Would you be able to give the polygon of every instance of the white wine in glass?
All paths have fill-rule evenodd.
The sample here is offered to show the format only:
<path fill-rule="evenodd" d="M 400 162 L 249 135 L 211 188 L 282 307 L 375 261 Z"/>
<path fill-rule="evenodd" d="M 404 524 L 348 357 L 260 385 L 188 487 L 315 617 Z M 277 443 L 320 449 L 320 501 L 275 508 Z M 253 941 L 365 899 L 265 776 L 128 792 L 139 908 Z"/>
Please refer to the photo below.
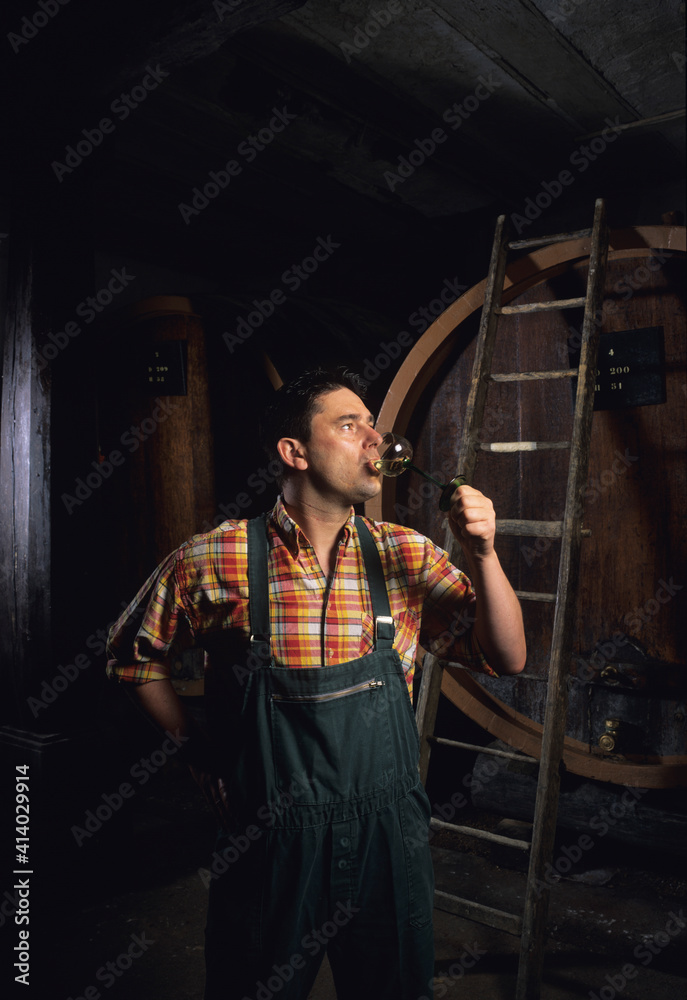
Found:
<path fill-rule="evenodd" d="M 383 476 L 396 477 L 408 470 L 415 471 L 442 490 L 439 504 L 441 511 L 448 511 L 451 507 L 451 497 L 456 488 L 465 484 L 465 478 L 461 476 L 456 476 L 447 484 L 440 483 L 429 474 L 412 464 L 413 452 L 412 446 L 408 440 L 401 436 L 391 432 L 383 434 L 383 439 L 380 445 L 380 459 L 372 462 L 374 466 Z"/>

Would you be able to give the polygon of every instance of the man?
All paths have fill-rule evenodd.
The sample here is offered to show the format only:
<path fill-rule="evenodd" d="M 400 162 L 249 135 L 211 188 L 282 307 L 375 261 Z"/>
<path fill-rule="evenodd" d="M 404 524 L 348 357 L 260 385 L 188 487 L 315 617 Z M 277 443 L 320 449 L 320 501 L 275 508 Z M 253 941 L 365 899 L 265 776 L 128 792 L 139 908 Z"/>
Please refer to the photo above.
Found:
<path fill-rule="evenodd" d="M 197 536 L 164 561 L 113 628 L 109 673 L 133 684 L 141 704 L 162 728 L 188 734 L 196 769 L 223 821 L 217 851 L 228 860 L 225 872 L 211 882 L 206 940 L 206 1000 L 306 1000 L 326 949 L 340 1000 L 416 1000 L 431 993 L 433 970 L 433 881 L 427 834 L 430 809 L 418 776 L 418 742 L 409 693 L 418 643 L 479 670 L 514 675 L 524 667 L 525 645 L 519 604 L 494 553 L 495 520 L 492 503 L 469 485 L 457 488 L 448 520 L 466 555 L 472 585 L 433 543 L 407 528 L 355 518 L 352 506 L 373 498 L 382 486 L 375 466 L 381 437 L 363 400 L 365 383 L 349 372 L 316 370 L 280 388 L 264 420 L 263 443 L 282 464 L 282 495 L 266 520 L 228 521 L 208 534 Z M 206 650 L 207 749 L 172 687 L 166 662 L 173 647 L 190 641 Z"/>

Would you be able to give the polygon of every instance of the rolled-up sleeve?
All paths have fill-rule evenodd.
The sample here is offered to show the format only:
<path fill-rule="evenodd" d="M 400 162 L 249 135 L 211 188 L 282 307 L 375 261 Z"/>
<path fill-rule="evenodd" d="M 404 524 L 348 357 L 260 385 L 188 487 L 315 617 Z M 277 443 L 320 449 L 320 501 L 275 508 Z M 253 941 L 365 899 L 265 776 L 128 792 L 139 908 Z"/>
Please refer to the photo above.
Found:
<path fill-rule="evenodd" d="M 421 639 L 422 646 L 442 660 L 459 663 L 476 671 L 496 676 L 486 659 L 474 633 L 476 606 L 476 597 L 469 578 L 451 563 L 445 551 L 430 544 L 431 551 L 425 556 L 428 569 L 426 584 L 427 594 L 423 609 Z"/>
<path fill-rule="evenodd" d="M 178 550 L 169 555 L 148 579 L 110 630 L 107 647 L 107 676 L 112 679 L 140 683 L 170 677 L 170 652 L 189 643 L 190 629 L 183 605 L 177 578 L 177 567 L 179 554 Z"/>

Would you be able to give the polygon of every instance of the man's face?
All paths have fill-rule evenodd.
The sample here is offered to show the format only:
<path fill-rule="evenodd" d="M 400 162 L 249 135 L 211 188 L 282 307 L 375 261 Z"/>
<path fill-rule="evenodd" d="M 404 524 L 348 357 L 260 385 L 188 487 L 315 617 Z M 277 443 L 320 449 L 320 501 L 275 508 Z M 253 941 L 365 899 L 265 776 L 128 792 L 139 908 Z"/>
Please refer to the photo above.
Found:
<path fill-rule="evenodd" d="M 374 418 L 360 398 L 346 387 L 320 396 L 317 401 L 317 410 L 312 417 L 310 440 L 301 446 L 307 462 L 307 472 L 314 487 L 323 495 L 347 505 L 364 502 L 377 495 L 381 488 L 380 475 L 372 463 L 379 458 L 378 446 L 383 437 L 374 429 Z"/>

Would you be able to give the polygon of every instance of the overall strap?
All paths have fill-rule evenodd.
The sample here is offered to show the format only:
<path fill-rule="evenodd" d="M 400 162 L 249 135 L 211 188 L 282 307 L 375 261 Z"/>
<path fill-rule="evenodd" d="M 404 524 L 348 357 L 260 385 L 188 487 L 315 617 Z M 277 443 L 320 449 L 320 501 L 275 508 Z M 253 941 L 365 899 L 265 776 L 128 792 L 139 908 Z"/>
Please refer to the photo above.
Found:
<path fill-rule="evenodd" d="M 268 557 L 269 549 L 266 514 L 248 520 L 247 527 L 250 640 L 251 651 L 264 665 L 268 665 L 271 659 L 270 640 L 269 593 L 268 576 Z"/>
<path fill-rule="evenodd" d="M 361 517 L 355 516 L 355 522 L 360 542 L 372 604 L 373 616 L 375 623 L 375 650 L 392 650 L 395 631 L 393 619 L 391 615 L 388 595 L 379 552 L 366 524 Z"/>
<path fill-rule="evenodd" d="M 269 549 L 266 514 L 247 521 L 249 601 L 250 638 L 251 650 L 266 666 L 270 661 L 270 638 L 268 560 Z M 395 628 L 391 613 L 386 585 L 378 549 L 363 519 L 356 516 L 355 522 L 358 533 L 370 593 L 375 624 L 375 650 L 392 650 Z"/>

